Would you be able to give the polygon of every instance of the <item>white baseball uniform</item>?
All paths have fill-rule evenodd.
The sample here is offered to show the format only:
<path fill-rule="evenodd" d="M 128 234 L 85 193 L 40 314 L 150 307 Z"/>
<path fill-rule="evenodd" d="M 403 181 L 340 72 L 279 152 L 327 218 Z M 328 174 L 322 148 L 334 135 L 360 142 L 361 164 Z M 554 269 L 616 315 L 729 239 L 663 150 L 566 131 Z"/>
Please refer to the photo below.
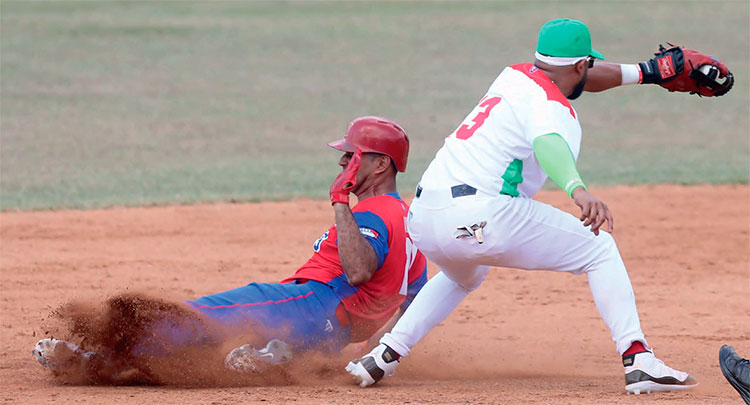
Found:
<path fill-rule="evenodd" d="M 408 355 L 412 347 L 437 324 L 447 317 L 468 293 L 479 286 L 492 266 L 586 273 L 595 303 L 621 354 L 636 340 L 646 343 L 641 330 L 631 283 L 613 238 L 605 231 L 596 236 L 574 216 L 532 199 L 542 186 L 547 176 L 535 158 L 531 143 L 536 137 L 555 132 L 566 140 L 575 159 L 580 151 L 581 130 L 576 112 L 554 83 L 531 63 L 509 66 L 499 75 L 479 104 L 447 139 L 423 175 L 409 214 L 408 229 L 414 244 L 442 270 L 427 283 L 395 327 L 380 340 L 403 356 Z"/>

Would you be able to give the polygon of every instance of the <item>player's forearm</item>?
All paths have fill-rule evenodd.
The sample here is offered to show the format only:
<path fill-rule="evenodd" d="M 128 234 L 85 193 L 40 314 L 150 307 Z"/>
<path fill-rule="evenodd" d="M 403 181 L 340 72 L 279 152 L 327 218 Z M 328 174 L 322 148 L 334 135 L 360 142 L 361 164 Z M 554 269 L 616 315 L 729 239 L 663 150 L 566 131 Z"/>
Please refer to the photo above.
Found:
<path fill-rule="evenodd" d="M 567 143 L 559 134 L 553 133 L 537 137 L 533 143 L 533 150 L 538 162 L 548 176 L 566 192 L 570 197 L 576 188 L 581 187 L 585 189 L 585 185 L 581 179 L 575 164 L 575 161 Z"/>
<path fill-rule="evenodd" d="M 340 261 L 344 271 L 351 285 L 358 285 L 367 282 L 376 270 L 378 265 L 377 257 L 372 247 L 363 237 L 348 205 L 338 203 L 333 205 L 336 219 L 337 235 L 337 244 Z"/>
<path fill-rule="evenodd" d="M 596 61 L 593 68 L 589 69 L 586 83 L 583 90 L 590 92 L 600 92 L 622 85 L 622 72 L 620 64 L 602 62 Z"/>
<path fill-rule="evenodd" d="M 400 319 L 404 312 L 399 308 L 395 314 L 390 318 L 388 322 L 384 325 L 374 334 L 364 342 L 362 344 L 361 348 L 363 352 L 367 352 L 379 344 L 380 339 L 387 333 L 390 333 L 393 328 L 398 321 Z"/>

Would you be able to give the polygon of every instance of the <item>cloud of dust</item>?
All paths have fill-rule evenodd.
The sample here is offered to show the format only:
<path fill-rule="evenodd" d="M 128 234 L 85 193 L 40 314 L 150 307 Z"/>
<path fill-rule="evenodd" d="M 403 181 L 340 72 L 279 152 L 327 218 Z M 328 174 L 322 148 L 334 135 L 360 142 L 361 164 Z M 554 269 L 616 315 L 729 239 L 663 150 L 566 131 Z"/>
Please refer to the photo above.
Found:
<path fill-rule="evenodd" d="M 47 335 L 66 340 L 95 353 L 84 365 L 56 373 L 55 378 L 69 384 L 123 385 L 165 385 L 195 387 L 258 386 L 298 384 L 330 384 L 332 380 L 347 381 L 343 368 L 350 358 L 338 357 L 314 353 L 296 354 L 292 363 L 284 366 L 266 366 L 261 373 L 242 373 L 227 369 L 223 360 L 232 349 L 246 343 L 261 347 L 258 331 L 228 329 L 194 311 L 184 304 L 151 297 L 138 293 L 125 293 L 108 298 L 103 303 L 70 302 L 53 311 L 51 319 L 57 325 L 49 325 Z M 169 334 L 173 330 L 183 331 L 175 345 L 175 337 Z"/>
<path fill-rule="evenodd" d="M 338 355 L 315 353 L 295 354 L 294 360 L 286 366 L 269 366 L 259 373 L 241 373 L 226 369 L 223 360 L 232 349 L 246 343 L 261 347 L 258 331 L 229 331 L 221 325 L 202 316 L 185 305 L 137 293 L 125 293 L 111 297 L 102 303 L 70 302 L 55 310 L 53 318 L 62 322 L 55 335 L 96 353 L 85 365 L 56 375 L 60 381 L 76 384 L 130 385 L 137 384 L 200 387 L 298 385 L 316 385 L 345 384 L 352 379 L 343 369 L 347 362 L 360 355 L 348 349 Z M 403 359 L 397 374 L 407 378 L 450 380 L 514 378 L 527 376 L 562 375 L 570 373 L 568 365 L 575 360 L 573 353 L 539 353 L 534 349 L 511 352 L 491 338 L 478 336 L 464 341 L 438 336 L 430 335 L 416 347 L 412 355 Z M 184 331 L 177 345 L 168 331 L 176 329 Z"/>

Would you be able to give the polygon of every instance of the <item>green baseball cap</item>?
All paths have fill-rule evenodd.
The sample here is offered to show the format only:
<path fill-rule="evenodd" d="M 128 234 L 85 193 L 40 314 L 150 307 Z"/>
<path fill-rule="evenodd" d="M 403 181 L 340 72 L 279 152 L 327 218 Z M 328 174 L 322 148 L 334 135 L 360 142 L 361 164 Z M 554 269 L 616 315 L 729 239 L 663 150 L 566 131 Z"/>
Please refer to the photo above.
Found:
<path fill-rule="evenodd" d="M 546 22 L 540 29 L 537 47 L 537 52 L 543 55 L 554 57 L 561 57 L 570 58 L 590 56 L 599 59 L 604 60 L 605 58 L 602 54 L 591 47 L 591 38 L 589 30 L 586 25 L 579 20 L 565 19 L 556 19 Z"/>

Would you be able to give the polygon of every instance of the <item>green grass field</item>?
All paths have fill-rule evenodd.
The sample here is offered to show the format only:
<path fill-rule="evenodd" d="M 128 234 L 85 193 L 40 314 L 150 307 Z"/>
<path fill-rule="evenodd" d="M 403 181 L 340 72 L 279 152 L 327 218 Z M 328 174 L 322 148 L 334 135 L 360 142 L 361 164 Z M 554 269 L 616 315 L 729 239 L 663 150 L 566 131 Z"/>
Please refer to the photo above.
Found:
<path fill-rule="evenodd" d="M 531 60 L 539 27 L 548 19 L 565 16 L 583 20 L 591 28 L 594 46 L 614 62 L 636 62 L 649 58 L 659 43 L 674 42 L 720 57 L 734 72 L 737 84 L 727 96 L 715 99 L 668 93 L 655 86 L 630 86 L 599 94 L 589 94 L 574 103 L 585 131 L 579 167 L 588 184 L 687 183 L 747 183 L 750 177 L 749 5 L 747 1 L 456 2 L 363 2 L 11 1 L 0 1 L 1 26 L 0 55 L 0 206 L 1 210 L 177 203 L 230 200 L 247 201 L 304 197 L 325 198 L 339 155 L 324 143 L 342 136 L 348 122 L 358 115 L 383 115 L 402 123 L 413 140 L 409 168 L 398 185 L 409 194 L 436 150 L 470 110 L 504 66 Z"/>

